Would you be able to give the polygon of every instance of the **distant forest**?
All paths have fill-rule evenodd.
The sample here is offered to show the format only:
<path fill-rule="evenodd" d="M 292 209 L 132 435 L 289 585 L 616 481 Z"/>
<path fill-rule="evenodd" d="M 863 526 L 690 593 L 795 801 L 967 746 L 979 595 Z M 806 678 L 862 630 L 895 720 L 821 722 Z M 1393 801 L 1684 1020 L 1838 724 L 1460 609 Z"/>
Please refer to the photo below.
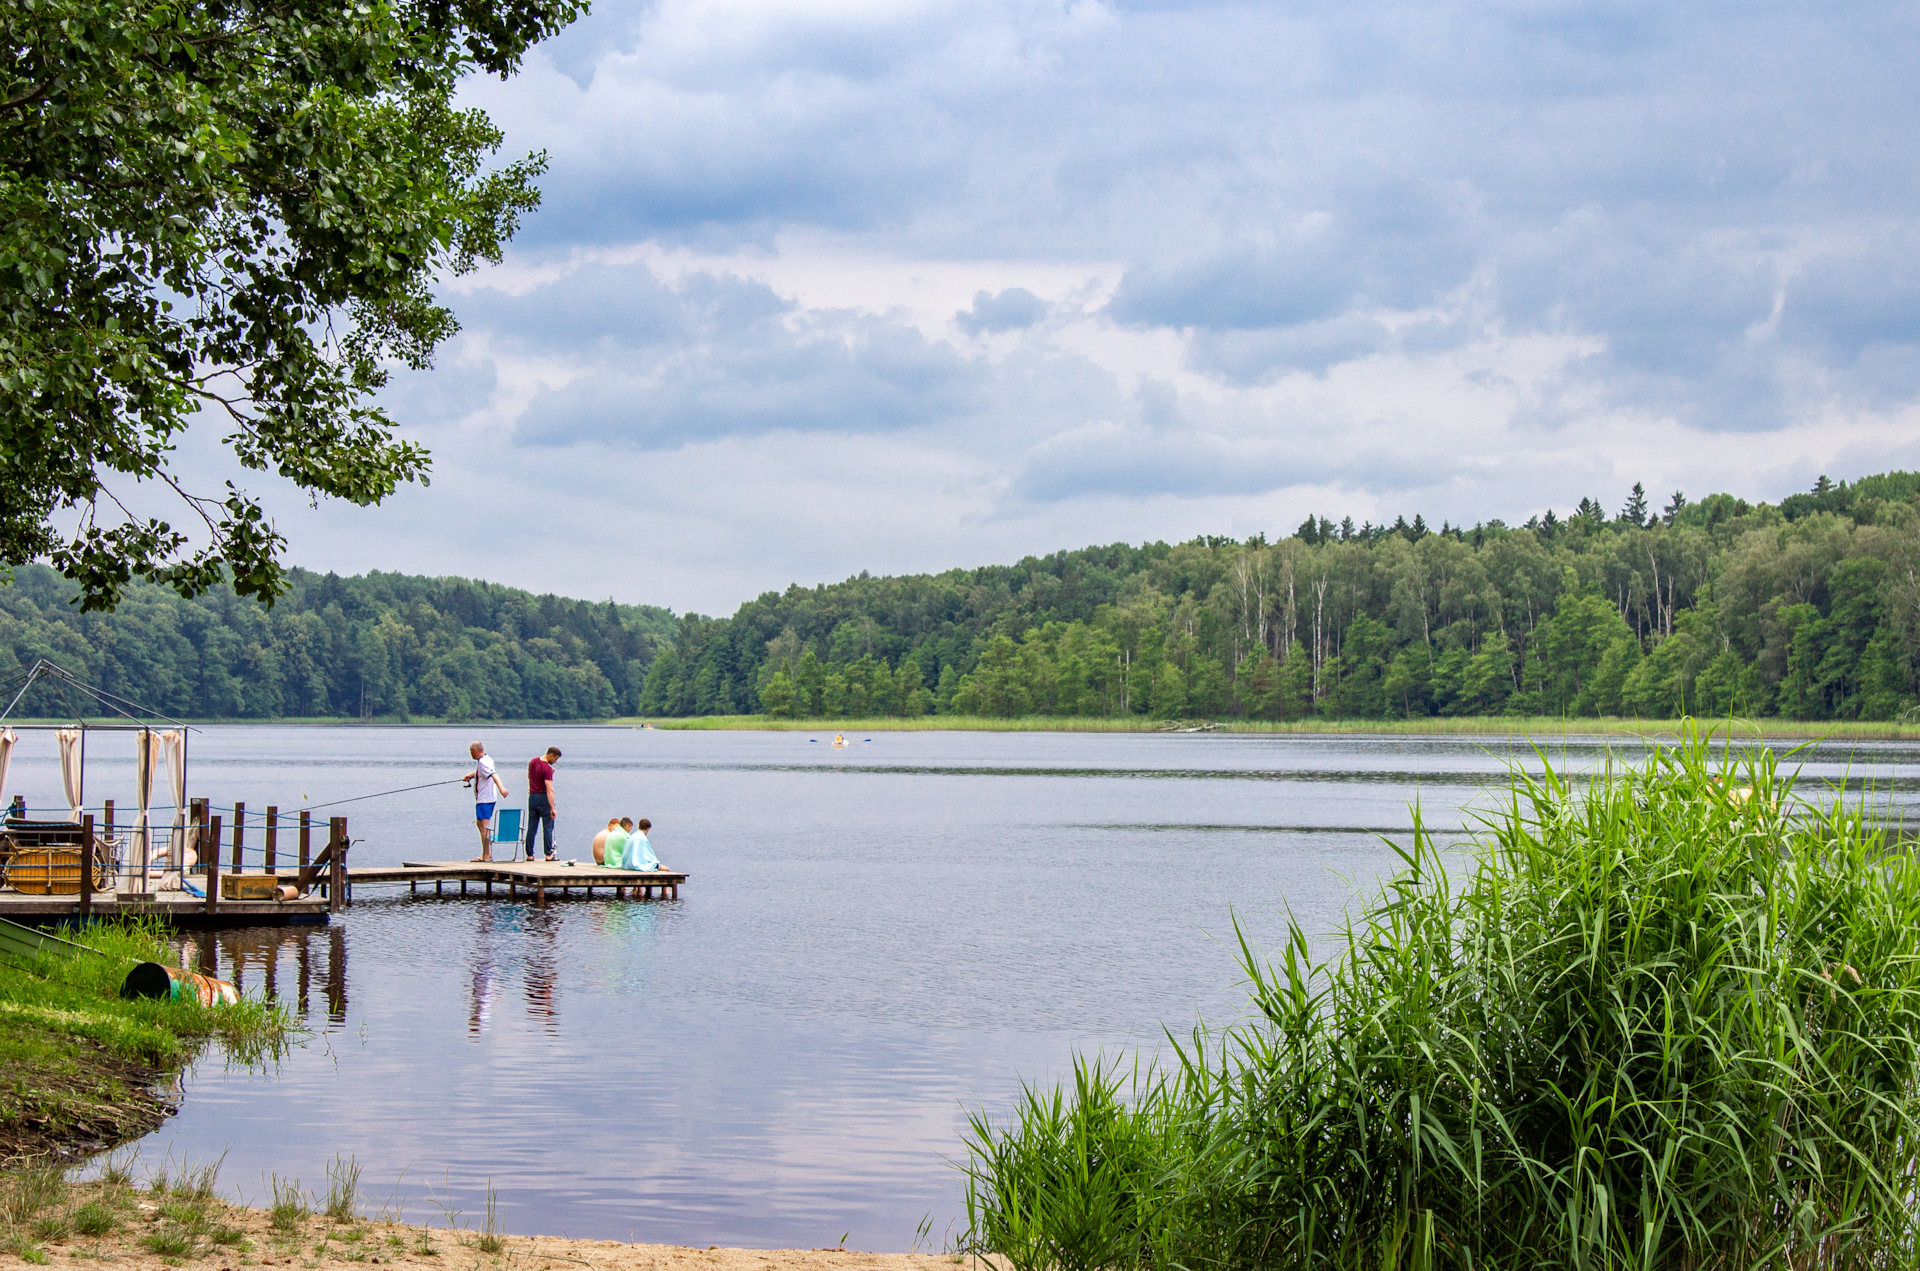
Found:
<path fill-rule="evenodd" d="M 82 615 L 67 603 L 73 589 L 49 569 L 24 567 L 0 594 L 0 672 L 45 655 L 92 682 L 171 714 L 201 718 L 335 717 L 544 719 L 741 714 L 826 718 L 918 715 L 1374 718 L 1499 714 L 1669 717 L 1683 713 L 1823 719 L 1895 719 L 1920 703 L 1920 473 L 1899 472 L 1816 487 L 1771 506 L 1720 493 L 1693 503 L 1677 492 L 1656 509 L 1637 485 L 1616 514 L 1589 498 L 1563 519 L 1551 511 L 1522 525 L 1359 524 L 1312 516 L 1287 538 L 1100 546 L 997 566 L 770 591 L 723 619 L 563 599 L 457 579 L 296 574 L 294 590 L 270 611 L 220 590 L 189 602 L 156 587 L 137 587 L 116 613 Z M 33 713 L 60 714 L 52 701 L 22 704 Z"/>
<path fill-rule="evenodd" d="M 484 583 L 377 573 L 349 578 L 292 570 L 292 591 L 270 610 L 223 587 L 190 601 L 155 585 L 135 585 L 115 612 L 82 614 L 70 602 L 78 589 L 48 567 L 26 565 L 0 591 L 0 674 L 11 675 L 44 656 L 83 679 L 157 712 L 195 719 L 325 717 L 568 719 L 603 718 L 633 709 L 657 646 L 674 638 L 679 622 L 665 609 L 566 600 Z M 15 714 L 57 716 L 71 712 L 57 690 L 43 682 L 32 689 Z"/>

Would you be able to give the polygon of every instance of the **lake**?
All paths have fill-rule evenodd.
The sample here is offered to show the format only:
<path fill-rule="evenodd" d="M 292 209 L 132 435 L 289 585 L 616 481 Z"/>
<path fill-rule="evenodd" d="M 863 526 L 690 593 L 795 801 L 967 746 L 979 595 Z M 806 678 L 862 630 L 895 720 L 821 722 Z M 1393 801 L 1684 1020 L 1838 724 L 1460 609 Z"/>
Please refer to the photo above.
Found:
<path fill-rule="evenodd" d="M 691 876 L 678 901 L 513 903 L 358 887 L 352 908 L 327 928 L 232 931 L 190 940 L 222 975 L 287 1001 L 313 1031 L 310 1041 L 265 1073 L 205 1060 L 184 1077 L 180 1115 L 138 1147 L 143 1168 L 224 1158 L 222 1185 L 259 1202 L 273 1173 L 323 1190 L 330 1161 L 356 1159 L 372 1202 L 417 1221 L 476 1223 L 490 1186 L 507 1231 L 699 1245 L 943 1247 L 963 1225 L 956 1157 L 967 1107 L 1005 1108 L 1023 1081 L 1059 1075 L 1076 1049 L 1121 1054 L 1159 1044 L 1162 1028 L 1238 1017 L 1243 999 L 1234 921 L 1261 947 L 1278 947 L 1287 913 L 1320 934 L 1395 861 L 1382 837 L 1404 837 L 1417 799 L 1429 825 L 1452 829 L 1524 750 L 1501 739 L 888 732 L 838 751 L 802 733 L 688 732 L 594 728 L 216 727 L 192 735 L 189 791 L 218 803 L 291 809 L 458 776 L 471 738 L 484 738 L 515 801 L 524 803 L 527 758 L 557 744 L 561 856 L 590 859 L 589 838 L 613 814 L 651 817 L 661 859 Z M 472 856 L 477 848 L 466 793 L 451 785 L 348 803 L 356 865 Z M 1903 808 L 1915 798 L 1914 745 L 1851 742 L 1812 754 L 1808 777 L 1849 782 Z M 50 737 L 22 740 L 7 785 L 37 808 L 61 806 Z M 131 802 L 131 741 L 90 738 L 87 799 Z M 1605 754 L 1596 741 L 1553 743 L 1554 760 L 1587 769 Z"/>

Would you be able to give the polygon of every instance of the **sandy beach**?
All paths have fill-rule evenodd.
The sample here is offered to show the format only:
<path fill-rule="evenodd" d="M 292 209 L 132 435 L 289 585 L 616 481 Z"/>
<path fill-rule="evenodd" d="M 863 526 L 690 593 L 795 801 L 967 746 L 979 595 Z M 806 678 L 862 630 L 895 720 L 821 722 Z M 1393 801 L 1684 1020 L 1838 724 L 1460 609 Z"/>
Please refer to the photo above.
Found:
<path fill-rule="evenodd" d="M 308 1271 L 380 1264 L 467 1271 L 563 1271 L 576 1266 L 602 1271 L 954 1271 L 963 1260 L 951 1255 L 865 1252 L 838 1248 L 763 1250 L 712 1246 L 706 1248 L 544 1236 L 488 1235 L 458 1215 L 459 1226 L 418 1226 L 367 1215 L 343 1222 L 319 1213 L 280 1213 L 209 1199 L 96 1183 L 67 1186 L 64 1198 L 37 1206 L 38 1215 L 14 1229 L 32 1231 L 31 1244 L 15 1241 L 0 1250 L 0 1266 L 72 1259 L 112 1262 L 115 1266 L 153 1271 L 191 1264 L 209 1271 L 230 1271 L 259 1266 L 296 1266 Z M 111 1218 L 111 1230 L 86 1232 L 104 1225 L 103 1215 Z"/>

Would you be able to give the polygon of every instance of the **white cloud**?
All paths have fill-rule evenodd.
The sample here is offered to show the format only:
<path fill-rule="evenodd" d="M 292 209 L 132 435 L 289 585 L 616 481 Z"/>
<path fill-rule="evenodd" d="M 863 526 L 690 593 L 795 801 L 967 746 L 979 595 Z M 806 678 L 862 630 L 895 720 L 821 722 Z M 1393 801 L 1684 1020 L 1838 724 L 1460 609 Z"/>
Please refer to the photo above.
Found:
<path fill-rule="evenodd" d="M 1117 538 L 1289 531 L 1305 514 L 1515 519 L 1592 494 L 1612 506 L 1630 484 L 1776 497 L 1812 480 L 1920 462 L 1920 171 L 1910 162 L 1917 32 L 1899 6 L 1372 3 L 1301 7 L 924 0 L 605 0 L 510 82 L 469 86 L 520 147 L 551 151 L 546 200 L 504 266 L 449 286 L 467 332 L 430 375 L 405 377 L 389 400 L 439 456 L 435 484 L 374 515 L 288 508 L 281 520 L 304 564 L 470 572 L 522 585 L 719 611 L 786 581 L 983 562 Z"/>

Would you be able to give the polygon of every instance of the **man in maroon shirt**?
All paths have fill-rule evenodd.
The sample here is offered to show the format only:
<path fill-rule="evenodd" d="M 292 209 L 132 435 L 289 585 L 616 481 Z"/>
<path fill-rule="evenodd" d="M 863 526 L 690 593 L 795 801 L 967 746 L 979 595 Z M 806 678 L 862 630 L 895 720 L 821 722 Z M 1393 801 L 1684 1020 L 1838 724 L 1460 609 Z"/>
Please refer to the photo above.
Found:
<path fill-rule="evenodd" d="M 555 860 L 553 836 L 557 806 L 553 784 L 554 772 L 553 763 L 561 758 L 562 752 L 556 747 L 548 747 L 543 757 L 537 757 L 530 761 L 528 768 L 528 821 L 525 834 L 525 849 L 528 860 L 534 860 L 536 828 L 544 827 L 544 854 L 547 861 Z"/>

